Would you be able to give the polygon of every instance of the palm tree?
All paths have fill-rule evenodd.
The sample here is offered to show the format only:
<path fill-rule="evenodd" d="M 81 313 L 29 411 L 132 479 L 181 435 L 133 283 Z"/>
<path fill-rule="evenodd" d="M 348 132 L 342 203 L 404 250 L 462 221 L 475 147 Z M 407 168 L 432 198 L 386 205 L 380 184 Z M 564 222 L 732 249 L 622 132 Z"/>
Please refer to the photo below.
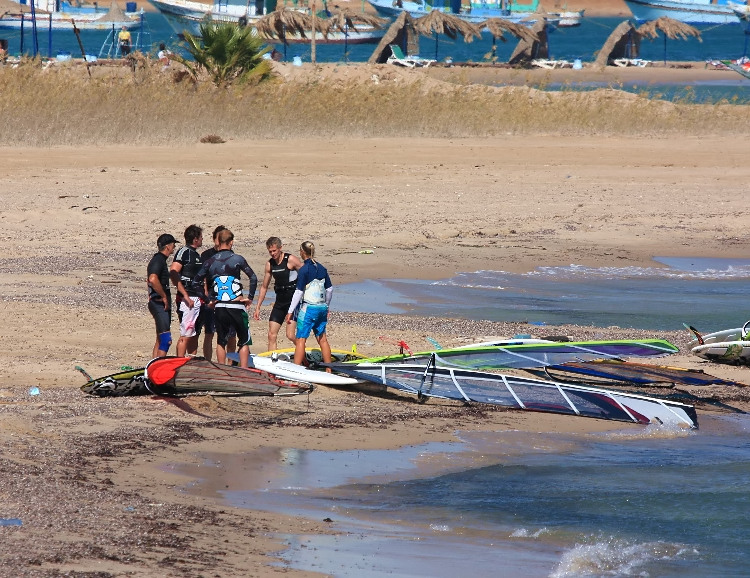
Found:
<path fill-rule="evenodd" d="M 434 34 L 435 38 L 435 58 L 437 61 L 438 55 L 438 35 L 442 33 L 452 39 L 456 39 L 459 35 L 463 36 L 465 42 L 471 42 L 474 37 L 482 37 L 479 29 L 470 23 L 454 15 L 433 9 L 430 13 L 415 20 L 414 25 L 417 32 L 422 35 L 429 36 Z"/>
<path fill-rule="evenodd" d="M 667 38 L 687 40 L 690 37 L 696 37 L 702 43 L 701 33 L 698 29 L 682 22 L 668 17 L 659 17 L 661 18 L 646 22 L 637 29 L 637 33 L 652 40 L 657 39 L 660 31 L 664 34 L 664 63 L 666 66 L 667 56 L 667 52 L 666 48 Z"/>
<path fill-rule="evenodd" d="M 193 78 L 197 80 L 202 69 L 206 71 L 216 86 L 224 86 L 236 81 L 240 83 L 251 81 L 260 82 L 271 77 L 271 63 L 262 56 L 271 50 L 264 45 L 264 41 L 252 28 L 240 27 L 235 23 L 227 22 L 205 22 L 200 25 L 200 38 L 185 32 L 186 48 L 193 58 L 194 63 L 180 57 L 176 57 L 189 71 Z"/>

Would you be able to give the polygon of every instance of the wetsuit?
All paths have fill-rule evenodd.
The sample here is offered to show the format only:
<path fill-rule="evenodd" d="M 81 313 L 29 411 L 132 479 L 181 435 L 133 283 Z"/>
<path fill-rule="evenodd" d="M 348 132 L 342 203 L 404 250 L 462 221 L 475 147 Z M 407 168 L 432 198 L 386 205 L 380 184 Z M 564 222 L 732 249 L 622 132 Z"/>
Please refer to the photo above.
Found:
<path fill-rule="evenodd" d="M 274 290 L 276 297 L 270 316 L 269 320 L 282 325 L 292 300 L 296 288 L 297 278 L 297 271 L 293 269 L 289 269 L 288 264 L 290 253 L 284 253 L 281 263 L 277 263 L 273 258 L 269 259 L 270 270 L 274 280 Z"/>
<path fill-rule="evenodd" d="M 148 305 L 149 311 L 154 318 L 156 325 L 156 331 L 159 335 L 170 332 L 171 318 L 171 301 L 169 268 L 167 264 L 167 257 L 160 252 L 156 252 L 150 261 L 147 267 L 147 278 L 154 274 L 158 277 L 167 298 L 167 304 L 166 309 L 158 292 L 149 284 L 149 301 Z"/>
<path fill-rule="evenodd" d="M 201 256 L 193 247 L 184 246 L 179 249 L 174 258 L 174 262 L 181 264 L 180 279 L 188 294 L 194 302 L 193 308 L 188 308 L 181 294 L 177 291 L 176 303 L 180 325 L 180 336 L 192 337 L 200 334 L 203 325 L 202 304 L 207 300 L 202 290 L 198 291 L 192 283 L 193 279 L 202 265 Z"/>
<path fill-rule="evenodd" d="M 257 286 L 257 276 L 244 258 L 229 249 L 223 249 L 218 251 L 203 264 L 193 280 L 193 284 L 198 291 L 202 287 L 204 279 L 208 279 L 209 286 L 220 287 L 221 294 L 212 295 L 215 305 L 214 310 L 218 345 L 226 347 L 230 328 L 234 328 L 237 335 L 238 347 L 252 344 L 249 329 L 249 318 L 244 304 L 238 301 L 241 295 L 233 293 L 227 289 L 232 287 L 232 281 L 240 282 L 241 272 L 245 272 L 249 279 L 249 290 L 246 295 L 253 300 Z"/>

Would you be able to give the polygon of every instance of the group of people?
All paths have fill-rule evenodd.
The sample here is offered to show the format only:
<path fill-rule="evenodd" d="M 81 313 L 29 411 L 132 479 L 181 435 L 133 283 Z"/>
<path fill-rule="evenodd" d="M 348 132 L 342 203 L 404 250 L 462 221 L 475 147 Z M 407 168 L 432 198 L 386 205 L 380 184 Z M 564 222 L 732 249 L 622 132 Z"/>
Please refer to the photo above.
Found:
<path fill-rule="evenodd" d="M 241 367 L 248 367 L 251 339 L 248 314 L 258 285 L 258 278 L 244 257 L 233 252 L 234 234 L 222 224 L 213 230 L 213 246 L 199 254 L 203 241 L 203 229 L 196 225 L 189 225 L 184 232 L 184 244 L 176 253 L 170 266 L 167 259 L 174 253 L 178 242 L 171 234 L 165 233 L 157 238 L 157 250 L 147 266 L 147 282 L 149 290 L 148 308 L 155 321 L 156 337 L 152 357 L 166 356 L 172 343 L 171 328 L 171 285 L 176 289 L 175 304 L 180 325 L 180 337 L 176 345 L 177 356 L 197 355 L 199 333 L 204 332 L 203 356 L 211 360 L 213 353 L 213 337 L 217 336 L 216 356 L 219 363 L 226 363 L 227 353 L 238 351 Z M 308 240 L 300 245 L 299 258 L 284 251 L 281 239 L 272 236 L 265 242 L 270 259 L 266 263 L 258 301 L 253 312 L 253 319 L 260 320 L 260 309 L 273 279 L 276 298 L 269 318 L 268 351 L 276 350 L 278 337 L 282 325 L 286 325 L 285 334 L 295 345 L 294 363 L 303 364 L 307 339 L 312 331 L 318 341 L 324 361 L 331 362 L 331 352 L 326 333 L 329 306 L 333 291 L 331 280 L 325 267 L 316 261 L 314 244 Z M 247 276 L 248 288 L 244 289 L 242 273 Z"/>

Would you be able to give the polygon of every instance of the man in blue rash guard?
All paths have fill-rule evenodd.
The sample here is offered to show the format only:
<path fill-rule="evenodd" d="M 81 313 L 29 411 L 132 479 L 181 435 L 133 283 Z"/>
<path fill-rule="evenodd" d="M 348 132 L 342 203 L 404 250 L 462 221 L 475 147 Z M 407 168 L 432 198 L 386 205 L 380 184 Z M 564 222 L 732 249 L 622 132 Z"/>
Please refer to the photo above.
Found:
<path fill-rule="evenodd" d="M 247 309 L 252 303 L 257 286 L 257 276 L 244 258 L 232 251 L 234 236 L 230 230 L 226 229 L 218 232 L 217 239 L 219 244 L 217 253 L 204 262 L 193 280 L 194 287 L 206 295 L 211 295 L 215 317 L 217 336 L 217 359 L 219 363 L 226 363 L 226 348 L 230 327 L 235 328 L 241 367 L 248 368 L 249 346 L 252 342 L 249 330 L 249 320 Z M 240 281 L 242 271 L 249 277 L 249 290 L 243 291 Z"/>
<path fill-rule="evenodd" d="M 156 339 L 152 354 L 153 358 L 166 356 L 172 342 L 170 329 L 171 323 L 171 297 L 169 284 L 170 274 L 167 259 L 175 250 L 176 240 L 172 235 L 166 233 L 159 236 L 157 243 L 158 252 L 154 254 L 147 267 L 147 283 L 149 290 L 149 297 L 148 308 L 155 321 L 156 331 Z"/>
<path fill-rule="evenodd" d="M 298 273 L 296 289 L 286 316 L 287 325 L 292 322 L 292 315 L 297 305 L 302 302 L 297 318 L 297 326 L 294 363 L 302 365 L 305 357 L 306 340 L 312 330 L 320 347 L 324 362 L 331 363 L 331 352 L 326 333 L 328 310 L 333 291 L 331 281 L 326 268 L 314 260 L 315 248 L 313 242 L 307 241 L 300 246 L 300 256 L 304 262 Z"/>

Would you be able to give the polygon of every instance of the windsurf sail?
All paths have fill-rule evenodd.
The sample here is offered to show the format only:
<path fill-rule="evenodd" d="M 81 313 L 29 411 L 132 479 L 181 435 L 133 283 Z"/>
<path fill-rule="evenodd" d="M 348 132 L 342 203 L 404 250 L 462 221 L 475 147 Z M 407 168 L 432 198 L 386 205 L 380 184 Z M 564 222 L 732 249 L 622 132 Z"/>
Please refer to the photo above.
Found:
<path fill-rule="evenodd" d="M 152 360 L 146 367 L 146 376 L 149 388 L 153 393 L 160 394 L 184 393 L 198 391 L 205 391 L 267 396 L 295 395 L 313 392 L 313 384 L 283 380 L 256 369 L 247 369 L 215 363 L 201 357 L 163 357 Z"/>
<path fill-rule="evenodd" d="M 547 375 L 554 380 L 561 373 L 567 373 L 593 377 L 636 385 L 666 384 L 686 386 L 704 386 L 715 385 L 747 387 L 743 383 L 722 379 L 708 374 L 701 370 L 643 364 L 613 360 L 596 361 L 577 363 L 573 362 L 545 368 Z"/>
<path fill-rule="evenodd" d="M 620 359 L 624 357 L 656 357 L 673 354 L 680 350 L 668 341 L 657 339 L 647 340 L 620 340 L 602 341 L 530 343 L 481 347 L 466 347 L 418 353 L 410 355 L 396 355 L 352 361 L 352 363 L 406 363 L 413 364 L 426 363 L 434 353 L 437 366 L 472 369 L 523 369 L 602 359 Z"/>
<path fill-rule="evenodd" d="M 145 368 L 140 368 L 121 372 L 95 379 L 91 379 L 81 387 L 82 391 L 88 394 L 103 397 L 142 395 L 147 394 Z"/>
<path fill-rule="evenodd" d="M 649 397 L 580 385 L 567 384 L 509 375 L 442 367 L 437 367 L 431 363 L 427 365 L 357 364 L 330 364 L 334 370 L 364 380 L 391 387 L 421 397 L 432 397 L 490 404 L 525 410 L 574 415 L 642 424 L 667 424 L 698 428 L 697 414 L 693 406 Z"/>

